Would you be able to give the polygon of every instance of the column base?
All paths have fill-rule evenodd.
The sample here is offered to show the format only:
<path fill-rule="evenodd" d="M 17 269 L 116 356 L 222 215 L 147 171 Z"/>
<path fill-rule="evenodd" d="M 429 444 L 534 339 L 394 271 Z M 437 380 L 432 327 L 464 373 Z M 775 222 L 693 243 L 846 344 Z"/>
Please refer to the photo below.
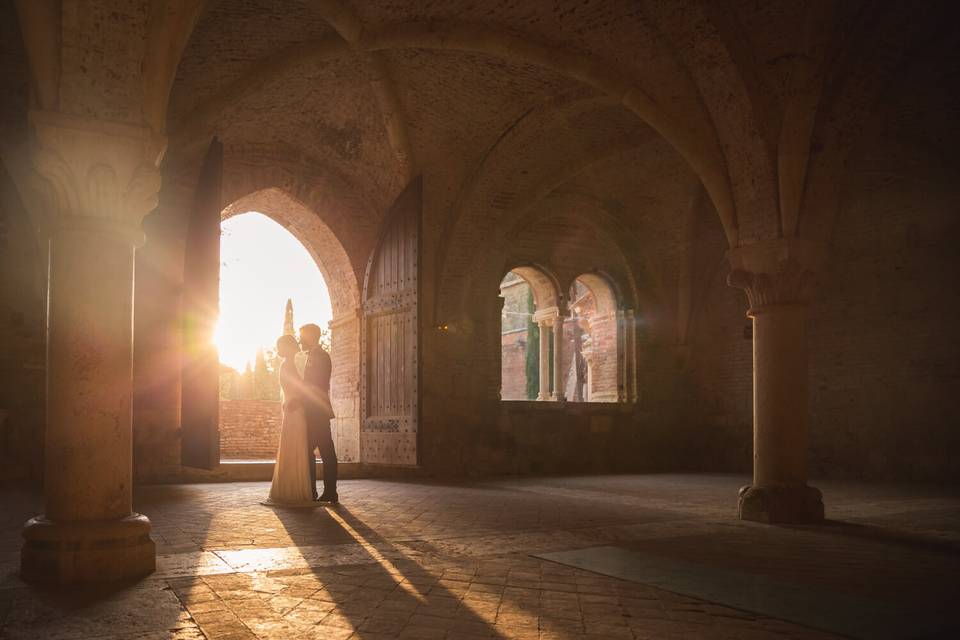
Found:
<path fill-rule="evenodd" d="M 768 523 L 800 524 L 820 522 L 824 520 L 824 506 L 822 500 L 822 493 L 817 489 L 806 485 L 789 487 L 762 487 L 747 485 L 740 489 L 739 494 L 738 515 L 740 519 Z"/>
<path fill-rule="evenodd" d="M 25 581 L 50 582 L 62 584 L 118 581 L 146 576 L 155 570 L 156 556 L 155 545 L 150 536 L 151 526 L 147 516 L 133 514 L 128 517 L 116 520 L 57 522 L 39 516 L 28 521 L 23 531 L 24 543 L 21 552 L 21 576 Z"/>

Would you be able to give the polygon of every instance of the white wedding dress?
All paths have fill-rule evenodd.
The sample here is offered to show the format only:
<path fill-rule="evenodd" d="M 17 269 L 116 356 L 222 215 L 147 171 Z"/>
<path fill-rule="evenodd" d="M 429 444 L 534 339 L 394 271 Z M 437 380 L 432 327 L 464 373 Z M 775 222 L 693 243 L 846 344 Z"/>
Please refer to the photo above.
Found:
<path fill-rule="evenodd" d="M 284 406 L 293 401 L 294 407 L 283 411 L 280 439 L 269 497 L 269 503 L 291 505 L 315 505 L 310 479 L 307 445 L 308 435 L 302 395 L 303 382 L 292 358 L 288 358 L 280 365 L 279 378 Z"/>

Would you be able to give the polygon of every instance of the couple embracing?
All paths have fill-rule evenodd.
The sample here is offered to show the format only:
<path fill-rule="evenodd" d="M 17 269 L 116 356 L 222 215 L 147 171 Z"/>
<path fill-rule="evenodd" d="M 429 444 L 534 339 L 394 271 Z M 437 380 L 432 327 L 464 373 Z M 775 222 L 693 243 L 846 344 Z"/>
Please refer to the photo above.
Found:
<path fill-rule="evenodd" d="M 289 505 L 338 504 L 337 487 L 337 459 L 331 431 L 331 421 L 334 416 L 329 395 L 332 364 L 329 354 L 319 345 L 321 330 L 316 324 L 307 324 L 300 328 L 300 341 L 291 335 L 281 336 L 277 341 L 277 353 L 283 360 L 279 370 L 283 414 L 280 438 L 268 504 Z M 318 447 L 323 463 L 323 492 L 318 498 L 316 487 L 316 465 L 314 452 Z M 296 357 L 301 350 L 307 355 L 302 377 L 297 367 Z"/>

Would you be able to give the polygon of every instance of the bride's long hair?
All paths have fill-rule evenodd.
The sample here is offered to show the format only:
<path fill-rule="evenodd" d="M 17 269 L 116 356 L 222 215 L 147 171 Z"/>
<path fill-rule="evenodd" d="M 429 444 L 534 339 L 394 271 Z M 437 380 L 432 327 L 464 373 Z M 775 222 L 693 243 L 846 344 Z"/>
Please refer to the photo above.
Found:
<path fill-rule="evenodd" d="M 276 342 L 277 353 L 285 358 L 296 355 L 299 350 L 299 345 L 295 337 L 288 334 L 286 334 L 279 337 Z M 284 354 L 286 350 L 289 355 Z"/>

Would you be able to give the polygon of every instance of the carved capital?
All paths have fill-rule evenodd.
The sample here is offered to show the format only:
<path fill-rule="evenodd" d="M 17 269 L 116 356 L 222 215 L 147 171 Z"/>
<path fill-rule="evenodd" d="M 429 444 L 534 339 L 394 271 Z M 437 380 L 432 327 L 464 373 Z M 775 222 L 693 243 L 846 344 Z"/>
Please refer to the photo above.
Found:
<path fill-rule="evenodd" d="M 732 249 L 726 254 L 731 267 L 727 285 L 745 290 L 750 306 L 749 315 L 756 314 L 771 306 L 780 305 L 808 305 L 813 298 L 825 260 L 825 247 L 797 239 L 782 239 Z"/>
<path fill-rule="evenodd" d="M 159 166 L 166 142 L 150 129 L 121 123 L 101 121 L 48 111 L 33 111 L 30 115 L 34 138 L 31 154 L 31 170 L 27 180 L 29 206 L 38 209 L 39 216 L 49 227 L 102 227 L 111 225 L 127 229 L 139 229 L 143 217 L 156 207 L 161 179 Z"/>
<path fill-rule="evenodd" d="M 547 326 L 552 326 L 556 324 L 558 320 L 563 321 L 569 316 L 565 306 L 552 306 L 544 309 L 535 311 L 531 319 L 536 323 Z"/>

